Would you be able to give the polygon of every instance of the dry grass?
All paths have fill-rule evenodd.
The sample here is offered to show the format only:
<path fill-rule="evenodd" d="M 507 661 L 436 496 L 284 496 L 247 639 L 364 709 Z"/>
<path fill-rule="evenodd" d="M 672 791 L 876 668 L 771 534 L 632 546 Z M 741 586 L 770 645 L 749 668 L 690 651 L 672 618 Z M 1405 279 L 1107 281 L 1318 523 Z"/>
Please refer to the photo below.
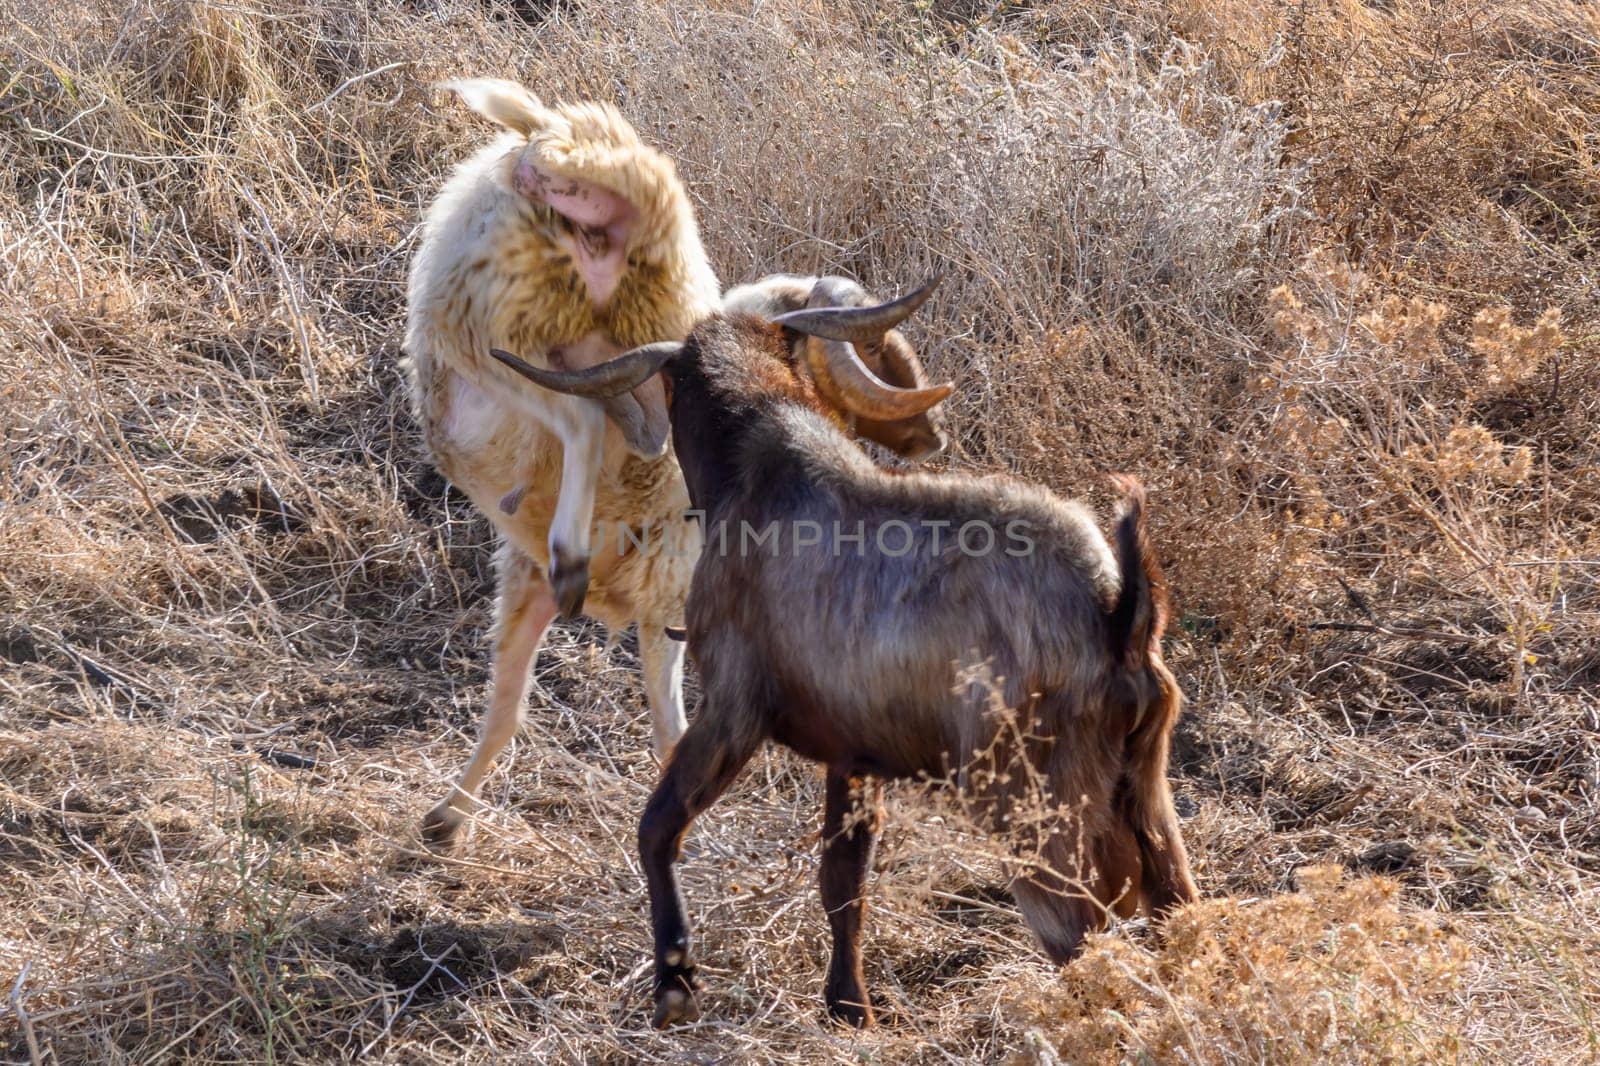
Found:
<path fill-rule="evenodd" d="M 1600 302 L 1592 267 L 1600 223 L 1600 14 L 1577 0 L 1297 2 L 1268 14 L 1244 0 L 714 6 L 385 0 L 282 4 L 9 0 L 0 48 L 0 818 L 0 1046 L 7 1061 L 823 1061 L 1564 1062 L 1600 1059 L 1600 437 Z M 939 265 L 949 276 L 921 324 L 929 363 L 958 380 L 956 469 L 1008 469 L 1074 493 L 1107 468 L 1145 476 L 1181 614 L 1170 657 L 1192 698 L 1173 769 L 1206 901 L 1183 913 L 1166 945 L 1125 926 L 1058 976 L 1034 952 L 1000 884 L 992 848 L 937 803 L 898 793 L 874 883 L 868 969 L 886 1024 L 863 1037 L 823 1026 L 819 999 L 826 944 L 814 887 L 819 789 L 812 769 L 773 752 L 695 829 L 683 870 L 712 985 L 704 1024 L 664 1035 L 647 1030 L 647 923 L 631 830 L 653 778 L 632 651 L 586 626 L 558 627 L 540 661 L 529 729 L 485 790 L 489 805 L 464 860 L 422 858 L 414 827 L 465 754 L 485 684 L 487 528 L 422 462 L 396 368 L 405 268 L 417 214 L 445 169 L 485 132 L 429 83 L 465 73 L 513 75 L 549 97 L 604 96 L 679 158 L 725 283 L 776 270 L 846 270 L 885 290 Z"/>

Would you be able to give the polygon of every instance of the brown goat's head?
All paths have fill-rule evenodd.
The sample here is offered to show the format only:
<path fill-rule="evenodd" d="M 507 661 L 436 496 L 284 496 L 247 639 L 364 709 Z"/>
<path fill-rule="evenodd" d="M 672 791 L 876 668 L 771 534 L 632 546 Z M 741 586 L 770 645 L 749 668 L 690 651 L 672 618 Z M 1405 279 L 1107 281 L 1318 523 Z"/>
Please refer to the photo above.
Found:
<path fill-rule="evenodd" d="M 943 443 L 943 432 L 931 411 L 953 391 L 950 383 L 928 386 L 915 354 L 894 329 L 923 303 L 937 282 L 937 277 L 910 294 L 885 303 L 847 303 L 835 293 L 821 293 L 813 306 L 778 315 L 769 322 L 752 315 L 715 316 L 700 323 L 685 342 L 661 342 L 636 348 L 604 364 L 582 370 L 556 371 L 531 366 L 512 354 L 496 350 L 493 356 L 542 386 L 562 393 L 602 399 L 628 391 L 658 372 L 665 372 L 675 408 L 681 390 L 701 388 L 719 394 L 722 404 L 744 405 L 780 397 L 802 403 L 910 457 L 935 453 Z M 886 374 L 907 382 L 906 386 L 884 380 L 867 361 L 862 350 L 878 355 Z"/>

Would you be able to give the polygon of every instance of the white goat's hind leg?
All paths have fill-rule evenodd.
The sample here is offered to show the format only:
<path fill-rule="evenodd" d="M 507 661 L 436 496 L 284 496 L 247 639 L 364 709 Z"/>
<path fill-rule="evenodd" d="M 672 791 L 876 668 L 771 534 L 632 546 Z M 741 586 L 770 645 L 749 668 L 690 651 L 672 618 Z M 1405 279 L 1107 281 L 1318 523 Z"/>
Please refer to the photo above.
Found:
<path fill-rule="evenodd" d="M 568 618 L 575 617 L 581 610 L 589 579 L 589 530 L 592 523 L 605 427 L 605 416 L 599 405 L 583 400 L 570 423 L 562 429 L 563 452 L 561 481 L 558 502 L 549 533 L 550 582 L 562 615 Z"/>
<path fill-rule="evenodd" d="M 481 726 L 477 746 L 452 791 L 424 819 L 422 830 L 424 841 L 434 850 L 447 851 L 455 845 L 460 829 L 477 800 L 478 791 L 495 758 L 501 753 L 521 726 L 533 659 L 557 610 L 554 595 L 531 559 L 505 544 L 498 553 L 499 591 L 490 702 Z"/>
<path fill-rule="evenodd" d="M 655 754 L 664 762 L 687 727 L 682 694 L 684 644 L 669 638 L 662 626 L 640 620 L 639 642 L 647 701 L 652 718 Z"/>

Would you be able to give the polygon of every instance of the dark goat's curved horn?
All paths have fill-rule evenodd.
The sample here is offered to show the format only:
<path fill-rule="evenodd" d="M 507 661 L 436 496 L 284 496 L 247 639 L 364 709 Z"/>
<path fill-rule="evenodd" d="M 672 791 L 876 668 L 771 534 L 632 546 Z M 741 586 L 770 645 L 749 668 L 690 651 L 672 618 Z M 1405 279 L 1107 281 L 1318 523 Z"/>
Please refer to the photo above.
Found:
<path fill-rule="evenodd" d="M 954 387 L 949 383 L 914 389 L 899 388 L 882 381 L 861 358 L 854 345 L 848 342 L 823 340 L 805 345 L 805 359 L 819 390 L 849 411 L 873 421 L 894 422 L 912 418 L 925 412 L 945 399 Z"/>
<path fill-rule="evenodd" d="M 636 387 L 661 370 L 664 365 L 682 350 L 680 342 L 657 342 L 632 349 L 613 359 L 593 367 L 577 370 L 559 371 L 533 366 L 513 354 L 494 348 L 490 353 L 495 359 L 543 387 L 564 394 L 601 399 L 617 396 Z"/>
<path fill-rule="evenodd" d="M 804 309 L 811 309 L 837 307 L 862 307 L 870 304 L 870 299 L 858 283 L 851 279 L 833 274 L 817 278 L 814 284 Z"/>
<path fill-rule="evenodd" d="M 876 342 L 887 332 L 902 322 L 924 303 L 943 276 L 936 274 L 916 290 L 887 303 L 863 307 L 820 307 L 803 309 L 775 316 L 774 322 L 808 335 L 830 340 L 863 343 Z"/>

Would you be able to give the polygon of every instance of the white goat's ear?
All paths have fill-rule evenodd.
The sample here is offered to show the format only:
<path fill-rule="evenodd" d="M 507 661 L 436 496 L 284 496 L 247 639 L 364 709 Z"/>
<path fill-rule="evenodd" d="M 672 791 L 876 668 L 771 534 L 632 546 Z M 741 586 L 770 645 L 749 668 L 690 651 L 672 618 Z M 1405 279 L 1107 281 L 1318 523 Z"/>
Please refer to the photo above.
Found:
<path fill-rule="evenodd" d="M 527 136 L 543 125 L 543 106 L 538 98 L 522 86 L 508 80 L 483 78 L 454 80 L 441 83 L 440 87 L 457 93 L 469 107 L 507 129 Z"/>

